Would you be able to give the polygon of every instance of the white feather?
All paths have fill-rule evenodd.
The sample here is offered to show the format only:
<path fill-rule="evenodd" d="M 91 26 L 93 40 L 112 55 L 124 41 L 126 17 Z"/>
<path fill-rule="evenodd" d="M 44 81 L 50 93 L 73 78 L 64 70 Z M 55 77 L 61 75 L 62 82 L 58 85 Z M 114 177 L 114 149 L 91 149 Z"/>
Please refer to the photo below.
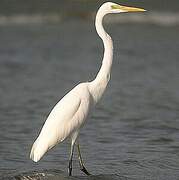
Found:
<path fill-rule="evenodd" d="M 104 45 L 104 55 L 101 67 L 96 77 L 92 82 L 84 83 L 79 84 L 60 100 L 56 105 L 51 112 L 44 125 L 38 137 L 32 147 L 30 156 L 35 162 L 39 161 L 46 151 L 51 148 L 58 143 L 61 142 L 71 135 L 72 141 L 73 146 L 78 135 L 80 129 L 87 117 L 91 109 L 99 100 L 103 94 L 109 81 L 113 58 L 113 43 L 111 38 L 106 32 L 103 27 L 102 22 L 104 16 L 109 13 L 116 13 L 125 12 L 132 11 L 130 12 L 139 11 L 145 11 L 144 9 L 128 7 L 122 6 L 111 2 L 107 2 L 102 5 L 99 9 L 96 16 L 96 23 L 95 21 L 96 29 L 98 34 L 102 40 Z"/>
<path fill-rule="evenodd" d="M 78 85 L 62 98 L 55 106 L 52 110 L 47 119 L 38 137 L 34 143 L 30 154 L 30 158 L 35 162 L 39 161 L 46 151 L 50 149 L 55 145 L 60 142 L 64 140 L 74 132 L 79 129 L 82 125 L 88 114 L 89 110 L 89 106 L 92 101 L 89 91 L 88 87 L 88 83 L 82 83 Z"/>

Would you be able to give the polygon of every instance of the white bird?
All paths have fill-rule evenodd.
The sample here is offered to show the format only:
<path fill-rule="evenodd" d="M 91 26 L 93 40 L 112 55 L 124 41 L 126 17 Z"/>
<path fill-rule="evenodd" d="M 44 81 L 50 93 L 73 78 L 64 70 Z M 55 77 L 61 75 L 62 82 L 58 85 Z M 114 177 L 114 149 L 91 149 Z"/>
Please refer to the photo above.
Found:
<path fill-rule="evenodd" d="M 81 169 L 85 174 L 90 175 L 90 174 L 86 169 L 83 163 L 82 157 L 80 151 L 79 141 L 76 140 L 78 136 L 81 128 L 85 122 L 95 105 L 100 99 L 104 92 L 109 81 L 113 57 L 113 43 L 111 38 L 105 31 L 102 24 L 103 17 L 107 14 L 111 13 L 134 12 L 141 11 L 145 11 L 144 9 L 124 6 L 115 3 L 109 2 L 105 2 L 99 9 L 96 16 L 95 24 L 97 32 L 104 44 L 104 55 L 101 67 L 96 77 L 93 81 L 89 82 L 80 83 L 75 87 L 60 100 L 54 107 L 48 117 L 38 137 L 34 143 L 31 150 L 30 157 L 35 162 L 39 161 L 44 154 L 50 149 L 57 144 L 63 142 L 67 137 L 71 137 L 71 148 L 69 161 L 68 172 L 70 177 L 72 173 L 72 162 L 74 147 L 76 143 L 77 145 L 79 161 Z"/>

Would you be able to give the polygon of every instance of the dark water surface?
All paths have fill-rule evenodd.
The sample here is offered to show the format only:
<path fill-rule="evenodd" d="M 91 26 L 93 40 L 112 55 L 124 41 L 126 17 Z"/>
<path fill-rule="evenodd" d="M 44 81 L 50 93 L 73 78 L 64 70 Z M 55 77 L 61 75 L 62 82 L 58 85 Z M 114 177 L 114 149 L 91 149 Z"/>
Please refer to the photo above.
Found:
<path fill-rule="evenodd" d="M 91 117 L 81 132 L 80 138 L 83 156 L 89 171 L 93 174 L 116 174 L 130 178 L 143 179 L 178 179 L 179 175 L 179 78 L 178 70 L 179 64 L 179 27 L 160 27 L 149 25 L 132 25 L 108 24 L 106 28 L 114 38 L 114 61 L 111 78 L 107 91 Z M 53 106 L 62 96 L 79 82 L 93 79 L 101 64 L 102 52 L 102 44 L 95 31 L 92 23 L 81 21 L 72 21 L 59 24 L 51 24 L 10 26 L 0 26 L 0 146 L 0 177 L 6 177 L 28 171 L 46 169 L 58 169 L 66 172 L 68 163 L 69 143 L 60 144 L 48 152 L 39 163 L 33 163 L 29 158 L 29 153 L 33 142 L 37 136 L 46 117 Z M 77 157 L 74 157 L 74 175 L 80 175 Z"/>

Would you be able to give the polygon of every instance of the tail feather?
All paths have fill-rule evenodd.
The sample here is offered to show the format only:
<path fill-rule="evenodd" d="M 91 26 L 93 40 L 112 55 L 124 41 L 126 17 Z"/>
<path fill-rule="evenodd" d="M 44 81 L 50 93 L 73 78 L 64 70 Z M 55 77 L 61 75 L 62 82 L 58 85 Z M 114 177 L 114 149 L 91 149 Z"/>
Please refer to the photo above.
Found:
<path fill-rule="evenodd" d="M 37 141 L 39 140 L 36 140 L 33 145 L 30 153 L 30 160 L 31 158 L 34 162 L 38 162 L 42 157 L 48 149 L 48 148 L 43 145 L 44 144 Z"/>

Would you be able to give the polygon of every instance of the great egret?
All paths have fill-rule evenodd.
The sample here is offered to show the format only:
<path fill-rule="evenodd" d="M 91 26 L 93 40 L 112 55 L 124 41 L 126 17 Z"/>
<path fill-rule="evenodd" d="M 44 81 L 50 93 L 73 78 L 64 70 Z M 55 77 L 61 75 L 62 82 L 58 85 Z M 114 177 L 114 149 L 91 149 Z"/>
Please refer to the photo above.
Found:
<path fill-rule="evenodd" d="M 90 174 L 86 169 L 84 165 L 80 151 L 80 147 L 79 142 L 77 139 L 80 129 L 83 125 L 85 121 L 88 117 L 91 111 L 95 105 L 99 100 L 104 92 L 109 81 L 113 57 L 113 43 L 111 38 L 105 31 L 102 24 L 103 17 L 107 14 L 111 13 L 134 12 L 141 11 L 145 11 L 144 9 L 124 6 L 119 5 L 115 3 L 109 2 L 105 2 L 99 9 L 97 13 L 96 18 L 95 24 L 97 32 L 104 44 L 104 55 L 101 67 L 96 77 L 93 81 L 89 82 L 81 83 L 76 86 L 59 101 L 52 110 L 47 119 L 38 137 L 34 143 L 31 150 L 30 157 L 35 162 L 39 161 L 46 151 L 50 149 L 58 143 L 60 143 L 66 139 L 67 137 L 71 137 L 71 148 L 69 161 L 68 172 L 70 177 L 72 173 L 72 162 L 74 147 L 77 143 L 78 156 L 81 169 L 85 174 L 90 175 Z"/>

